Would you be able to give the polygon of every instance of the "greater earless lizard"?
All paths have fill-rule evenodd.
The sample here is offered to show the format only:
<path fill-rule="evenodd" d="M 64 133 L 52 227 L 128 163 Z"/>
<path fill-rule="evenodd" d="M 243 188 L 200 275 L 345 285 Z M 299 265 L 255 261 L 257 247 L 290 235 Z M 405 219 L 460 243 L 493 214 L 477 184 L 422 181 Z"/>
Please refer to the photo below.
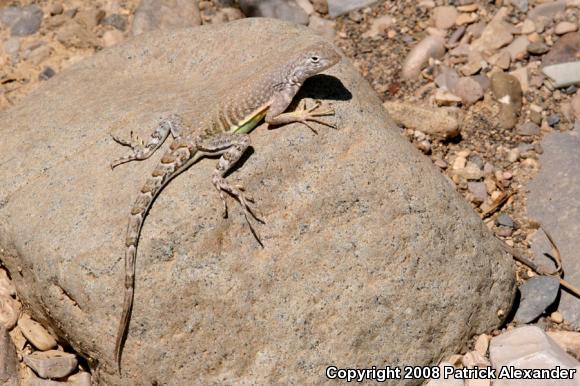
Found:
<path fill-rule="evenodd" d="M 295 122 L 303 123 L 314 131 L 311 122 L 332 126 L 318 117 L 333 115 L 334 111 L 329 108 L 322 109 L 320 101 L 310 108 L 301 102 L 295 111 L 285 112 L 304 81 L 336 64 L 341 57 L 329 43 L 320 42 L 309 46 L 301 51 L 289 53 L 283 64 L 255 70 L 256 74 L 233 88 L 196 127 L 185 127 L 177 115 L 162 120 L 147 144 L 133 137 L 128 141 L 113 137 L 118 143 L 132 148 L 132 154 L 111 162 L 112 168 L 129 161 L 147 159 L 157 150 L 171 133 L 174 139 L 169 148 L 140 191 L 132 207 L 128 223 L 125 245 L 125 288 L 123 308 L 115 345 L 115 361 L 120 373 L 122 349 L 128 330 L 134 295 L 135 266 L 137 246 L 144 219 L 155 198 L 169 181 L 203 156 L 221 155 L 211 180 L 219 194 L 224 206 L 224 218 L 227 214 L 226 191 L 239 201 L 250 229 L 260 244 L 260 240 L 250 223 L 250 216 L 261 222 L 248 205 L 254 201 L 244 193 L 244 187 L 231 185 L 223 178 L 250 146 L 249 132 L 263 119 L 268 125 L 282 125 Z"/>

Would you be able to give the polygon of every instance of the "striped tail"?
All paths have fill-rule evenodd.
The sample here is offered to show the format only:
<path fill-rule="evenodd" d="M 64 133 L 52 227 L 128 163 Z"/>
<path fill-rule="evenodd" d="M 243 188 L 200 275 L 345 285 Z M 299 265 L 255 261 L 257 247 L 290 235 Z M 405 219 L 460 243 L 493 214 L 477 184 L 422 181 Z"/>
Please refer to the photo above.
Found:
<path fill-rule="evenodd" d="M 196 148 L 193 143 L 180 140 L 175 140 L 171 145 L 170 150 L 162 157 L 161 161 L 154 170 L 151 176 L 143 186 L 132 208 L 128 224 L 125 244 L 126 248 L 125 259 L 125 280 L 124 299 L 121 319 L 116 337 L 115 350 L 115 361 L 120 375 L 121 371 L 121 357 L 124 343 L 127 336 L 129 323 L 133 305 L 135 277 L 135 266 L 138 242 L 145 217 L 155 199 L 171 179 L 178 175 L 196 161 Z"/>

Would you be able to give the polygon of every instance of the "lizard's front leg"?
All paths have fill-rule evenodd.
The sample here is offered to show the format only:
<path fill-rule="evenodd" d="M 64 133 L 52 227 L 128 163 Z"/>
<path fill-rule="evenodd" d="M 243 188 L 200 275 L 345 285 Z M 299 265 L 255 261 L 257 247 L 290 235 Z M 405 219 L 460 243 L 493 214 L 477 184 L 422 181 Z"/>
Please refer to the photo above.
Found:
<path fill-rule="evenodd" d="M 315 105 L 309 108 L 306 105 L 305 99 L 302 99 L 299 103 L 295 111 L 275 115 L 275 109 L 270 109 L 265 118 L 266 122 L 271 125 L 281 125 L 296 122 L 304 124 L 315 133 L 318 133 L 309 122 L 315 122 L 330 127 L 335 128 L 335 125 L 318 118 L 325 116 L 330 116 L 335 114 L 335 112 L 332 108 L 328 107 L 324 109 L 320 109 L 322 102 L 318 100 L 315 101 Z"/>
<path fill-rule="evenodd" d="M 175 115 L 169 117 L 161 120 L 158 126 L 151 135 L 147 144 L 142 140 L 131 132 L 131 136 L 130 140 L 126 140 L 119 138 L 112 134 L 111 135 L 115 141 L 124 146 L 132 147 L 131 148 L 133 152 L 131 155 L 123 157 L 113 161 L 111 164 L 111 169 L 121 164 L 135 160 L 143 160 L 148 158 L 164 143 L 170 132 L 174 138 L 179 138 L 182 131 L 183 125 L 179 116 Z"/>
<path fill-rule="evenodd" d="M 239 185 L 234 186 L 228 183 L 224 177 L 242 156 L 250 145 L 250 138 L 248 134 L 225 133 L 197 142 L 197 149 L 203 153 L 212 154 L 222 154 L 212 176 L 212 183 L 218 191 L 223 204 L 224 210 L 223 215 L 227 218 L 227 204 L 224 192 L 228 193 L 235 197 L 239 202 L 243 210 L 247 222 L 252 232 L 260 244 L 262 245 L 260 238 L 254 229 L 249 219 L 249 215 L 263 224 L 263 222 L 252 210 L 249 204 L 255 201 L 244 193 L 245 189 Z"/>

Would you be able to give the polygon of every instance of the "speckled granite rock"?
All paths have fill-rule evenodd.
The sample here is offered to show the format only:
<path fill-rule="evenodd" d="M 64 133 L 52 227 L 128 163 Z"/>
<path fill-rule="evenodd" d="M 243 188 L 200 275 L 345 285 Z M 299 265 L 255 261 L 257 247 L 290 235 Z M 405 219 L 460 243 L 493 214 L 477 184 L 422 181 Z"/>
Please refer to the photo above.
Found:
<path fill-rule="evenodd" d="M 138 256 L 135 305 L 123 359 L 123 381 L 118 380 L 113 363 L 113 345 L 122 306 L 124 235 L 129 207 L 160 155 L 110 171 L 109 162 L 124 152 L 108 135 L 109 131 L 147 135 L 160 115 L 176 112 L 192 118 L 227 93 L 240 77 L 254 76 L 257 66 L 282 59 L 285 48 L 298 48 L 320 39 L 306 28 L 268 19 L 246 19 L 223 25 L 141 36 L 98 54 L 47 81 L 46 85 L 10 110 L 0 114 L 0 181 L 0 257 L 10 271 L 22 299 L 35 317 L 86 357 L 99 384 L 326 384 L 325 366 L 358 367 L 373 365 L 436 364 L 440 357 L 453 353 L 473 335 L 495 327 L 509 311 L 514 292 L 513 263 L 474 212 L 430 162 L 402 138 L 369 85 L 347 60 L 305 84 L 302 96 L 329 99 L 335 105 L 338 131 L 321 127 L 318 136 L 299 124 L 271 130 L 259 127 L 252 135 L 254 152 L 228 180 L 243 183 L 256 199 L 267 225 L 259 227 L 266 248 L 260 248 L 250 234 L 238 206 L 231 204 L 230 219 L 221 219 L 221 203 L 209 179 L 216 160 L 204 160 L 171 182 L 154 204 L 143 229 Z"/>

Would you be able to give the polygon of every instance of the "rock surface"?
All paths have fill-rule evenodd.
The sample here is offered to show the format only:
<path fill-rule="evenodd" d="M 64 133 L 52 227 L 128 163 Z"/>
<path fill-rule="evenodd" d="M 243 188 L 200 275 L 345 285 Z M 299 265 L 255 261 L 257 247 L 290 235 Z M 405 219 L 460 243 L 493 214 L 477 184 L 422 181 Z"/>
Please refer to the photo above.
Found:
<path fill-rule="evenodd" d="M 543 150 L 540 160 L 542 167 L 539 173 L 529 184 L 528 213 L 531 218 L 541 223 L 543 228 L 549 232 L 561 252 L 566 280 L 575 283 L 580 282 L 580 259 L 577 258 L 578 254 L 577 240 L 580 233 L 580 150 L 580 133 L 552 133 L 546 136 L 541 143 Z M 565 320 L 577 328 L 580 327 L 580 306 L 577 298 L 562 290 L 559 309 L 563 313 Z M 538 245 L 541 232 L 535 234 L 533 245 L 536 262 L 551 267 L 551 262 L 543 253 L 553 253 L 548 243 L 542 243 L 543 247 Z"/>
<path fill-rule="evenodd" d="M 221 219 L 221 203 L 209 180 L 216 160 L 203 160 L 170 183 L 156 201 L 144 224 L 138 255 L 136 297 L 123 359 L 124 384 L 153 384 L 180 378 L 184 384 L 223 384 L 234 383 L 287 384 L 325 383 L 324 370 L 329 362 L 341 367 L 411 363 L 435 364 L 441 355 L 450 355 L 472 335 L 496 327 L 510 310 L 514 287 L 513 263 L 478 217 L 434 166 L 401 137 L 373 91 L 346 59 L 323 76 L 307 81 L 302 95 L 334 101 L 338 130 L 320 129 L 317 136 L 299 124 L 272 130 L 258 129 L 252 134 L 254 153 L 227 179 L 244 184 L 257 200 L 268 226 L 258 226 L 266 248 L 260 249 L 247 228 L 239 208 L 230 200 L 230 219 Z M 194 118 L 228 93 L 239 77 L 255 76 L 257 66 L 281 60 L 284 50 L 296 49 L 319 39 L 306 28 L 257 17 L 219 26 L 144 35 L 104 51 L 59 74 L 17 106 L 1 114 L 0 164 L 12 166 L 0 168 L 0 257 L 12 274 L 19 296 L 37 320 L 41 320 L 88 359 L 99 382 L 120 385 L 113 363 L 113 344 L 122 306 L 124 234 L 130 204 L 161 155 L 110 171 L 109 162 L 125 152 L 109 137 L 109 131 L 148 135 L 160 115 L 176 112 Z"/>
<path fill-rule="evenodd" d="M 135 12 L 133 20 L 131 34 L 138 35 L 150 31 L 158 29 L 169 29 L 182 28 L 194 26 L 201 24 L 200 12 L 196 1 L 190 0 L 172 0 L 168 1 L 146 0 L 142 0 Z"/>

